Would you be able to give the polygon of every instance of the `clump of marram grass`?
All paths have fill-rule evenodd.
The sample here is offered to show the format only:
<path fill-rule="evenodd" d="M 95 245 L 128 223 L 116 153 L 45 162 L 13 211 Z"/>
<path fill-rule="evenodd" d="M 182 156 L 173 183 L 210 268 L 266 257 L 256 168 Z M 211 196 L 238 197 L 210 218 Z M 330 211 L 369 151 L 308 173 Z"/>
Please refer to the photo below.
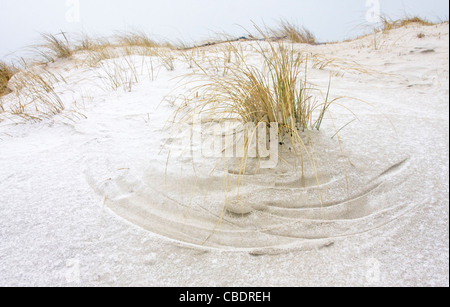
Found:
<path fill-rule="evenodd" d="M 262 67 L 248 63 L 243 49 L 236 45 L 228 44 L 233 56 L 239 59 L 228 74 L 216 74 L 198 64 L 201 71 L 200 76 L 204 83 L 194 88 L 197 111 L 204 112 L 211 109 L 217 115 L 217 111 L 231 117 L 236 116 L 246 123 L 276 122 L 286 131 L 290 133 L 299 130 L 320 129 L 324 114 L 333 101 L 326 98 L 323 102 L 319 102 L 313 92 L 321 92 L 307 82 L 308 64 L 308 55 L 299 52 L 291 45 L 282 41 L 272 42 L 266 40 L 265 45 L 257 44 L 255 50 L 261 57 L 263 61 Z M 313 115 L 320 109 L 320 114 L 316 119 Z M 201 98 L 197 97 L 202 92 Z"/>
<path fill-rule="evenodd" d="M 63 59 L 68 58 L 72 56 L 74 52 L 67 36 L 64 32 L 57 35 L 47 34 L 41 34 L 44 41 L 38 48 L 38 53 L 48 62 L 53 62 L 57 59 Z"/>
<path fill-rule="evenodd" d="M 281 20 L 277 29 L 273 29 L 270 31 L 273 36 L 278 37 L 285 38 L 289 40 L 294 43 L 316 44 L 316 39 L 313 33 L 304 27 L 300 27 L 286 20 Z"/>
<path fill-rule="evenodd" d="M 337 99 L 329 99 L 330 84 L 325 93 L 316 88 L 308 82 L 308 55 L 297 51 L 292 43 L 281 41 L 274 41 L 265 36 L 265 42 L 250 45 L 259 56 L 261 61 L 260 65 L 252 65 L 247 57 L 241 43 L 228 43 L 233 57 L 238 60 L 230 61 L 229 73 L 223 74 L 218 74 L 207 67 L 195 63 L 201 72 L 192 74 L 202 83 L 192 88 L 192 95 L 185 98 L 185 102 L 176 112 L 175 121 L 181 123 L 190 121 L 201 116 L 220 122 L 231 120 L 237 120 L 243 124 L 251 123 L 257 129 L 249 134 L 255 135 L 258 127 L 271 127 L 275 122 L 278 127 L 278 137 L 276 141 L 281 140 L 280 145 L 287 144 L 295 158 L 295 163 L 301 165 L 302 178 L 304 178 L 304 161 L 309 161 L 314 169 L 317 165 L 307 140 L 309 133 L 313 130 L 320 130 L 325 115 L 329 108 Z M 245 175 L 250 143 L 253 141 L 247 138 L 244 142 L 244 157 L 239 157 L 235 166 L 237 178 L 237 187 L 240 183 L 241 175 Z"/>

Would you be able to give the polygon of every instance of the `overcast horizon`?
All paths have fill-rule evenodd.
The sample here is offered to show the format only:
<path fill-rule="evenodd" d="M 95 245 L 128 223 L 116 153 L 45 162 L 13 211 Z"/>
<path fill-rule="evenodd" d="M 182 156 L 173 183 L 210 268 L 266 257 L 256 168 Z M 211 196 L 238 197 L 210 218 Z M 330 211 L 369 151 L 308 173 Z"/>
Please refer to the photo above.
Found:
<path fill-rule="evenodd" d="M 57 33 L 62 31 L 70 33 L 86 33 L 96 36 L 110 36 L 119 31 L 139 30 L 144 31 L 157 40 L 196 42 L 210 38 L 217 32 L 224 32 L 236 36 L 246 35 L 245 29 L 252 29 L 252 22 L 273 28 L 280 19 L 285 19 L 300 26 L 304 26 L 313 32 L 320 42 L 336 41 L 354 37 L 367 32 L 376 25 L 377 14 L 389 16 L 394 19 L 406 16 L 418 16 L 433 21 L 448 20 L 449 4 L 447 0 L 434 0 L 430 1 L 416 0 L 347 0 L 343 1 L 323 0 L 319 1 L 309 0 L 180 0 L 152 1 L 131 0 L 127 1 L 111 0 L 42 0 L 38 1 L 24 0 L 0 0 L 0 32 L 4 42 L 0 47 L 0 59 L 7 60 L 21 56 L 26 56 L 26 47 L 39 43 L 40 33 Z"/>

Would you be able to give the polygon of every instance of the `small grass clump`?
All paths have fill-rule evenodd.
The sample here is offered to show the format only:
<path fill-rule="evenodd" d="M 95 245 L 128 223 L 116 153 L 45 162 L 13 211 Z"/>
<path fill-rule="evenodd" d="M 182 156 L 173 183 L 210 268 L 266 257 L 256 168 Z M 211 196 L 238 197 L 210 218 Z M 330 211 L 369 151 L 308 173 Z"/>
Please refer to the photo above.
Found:
<path fill-rule="evenodd" d="M 57 35 L 47 34 L 42 34 L 42 39 L 43 37 L 44 43 L 38 47 L 38 51 L 43 58 L 48 62 L 53 62 L 57 59 L 63 59 L 68 58 L 72 56 L 74 52 L 72 48 L 68 38 L 64 32 Z"/>
<path fill-rule="evenodd" d="M 294 43 L 316 44 L 316 39 L 313 33 L 304 27 L 300 27 L 290 22 L 285 20 L 281 20 L 278 29 L 271 30 L 273 36 L 278 37 L 285 38 Z"/>

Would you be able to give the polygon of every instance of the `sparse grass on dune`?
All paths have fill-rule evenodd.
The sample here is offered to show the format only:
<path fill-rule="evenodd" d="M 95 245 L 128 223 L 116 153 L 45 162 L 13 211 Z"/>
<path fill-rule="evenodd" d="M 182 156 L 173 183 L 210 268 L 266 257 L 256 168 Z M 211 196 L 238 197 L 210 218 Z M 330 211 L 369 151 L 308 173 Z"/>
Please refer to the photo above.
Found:
<path fill-rule="evenodd" d="M 14 104 L 9 105 L 9 110 L 4 110 L 9 113 L 30 120 L 40 120 L 45 117 L 61 113 L 66 108 L 60 96 L 56 91 L 56 84 L 62 82 L 66 83 L 65 79 L 60 75 L 55 74 L 48 71 L 36 68 L 29 68 L 17 73 L 11 85 L 14 90 Z"/>
<path fill-rule="evenodd" d="M 398 19 L 393 19 L 387 16 L 380 16 L 381 20 L 375 27 L 371 27 L 368 33 L 363 34 L 358 36 L 354 38 L 349 38 L 341 41 L 347 43 L 366 38 L 371 36 L 372 40 L 370 47 L 378 51 L 382 46 L 384 42 L 380 40 L 383 34 L 388 34 L 392 30 L 399 29 L 403 27 L 407 27 L 412 25 L 427 26 L 433 26 L 438 25 L 444 23 L 448 23 L 448 21 L 441 21 L 433 22 L 423 18 L 416 16 L 408 16 Z M 327 42 L 327 44 L 336 44 L 341 42 L 339 41 L 332 42 Z M 418 33 L 418 38 L 424 38 L 423 34 Z"/>
<path fill-rule="evenodd" d="M 125 91 L 130 92 L 135 84 L 139 83 L 140 79 L 136 65 L 133 60 L 133 59 L 127 56 L 120 60 L 114 60 L 107 62 L 103 62 L 99 64 L 99 77 L 107 89 L 116 90 L 121 88 Z"/>
<path fill-rule="evenodd" d="M 407 26 L 413 24 L 418 24 L 424 26 L 431 26 L 436 24 L 425 19 L 421 18 L 417 16 L 401 18 L 401 19 L 394 20 L 386 16 L 382 16 L 384 17 L 381 17 L 381 24 L 382 22 L 381 30 L 385 32 L 388 31 L 399 28 Z"/>
<path fill-rule="evenodd" d="M 360 35 L 355 38 L 351 38 L 343 40 L 343 42 L 347 43 L 368 38 L 370 36 L 371 41 L 368 45 L 363 42 L 362 48 L 367 47 L 376 50 L 380 50 L 385 46 L 387 42 L 384 38 L 390 31 L 413 25 L 420 26 L 433 26 L 446 22 L 444 21 L 433 22 L 423 18 L 416 16 L 408 16 L 401 18 L 397 19 L 393 19 L 387 16 L 380 16 L 380 22 L 374 27 L 369 28 L 371 32 Z M 418 33 L 417 38 L 424 38 L 424 33 Z M 341 43 L 338 41 L 334 42 L 329 42 L 326 44 L 332 44 Z"/>
<path fill-rule="evenodd" d="M 189 68 L 194 68 L 195 62 L 195 58 L 198 50 L 193 48 L 192 49 L 182 48 L 184 49 L 179 49 L 178 52 L 184 60 L 188 65 Z"/>
<path fill-rule="evenodd" d="M 409 16 L 399 19 L 395 20 L 391 18 L 386 16 L 381 16 L 381 27 L 374 29 L 373 37 L 373 41 L 372 45 L 374 50 L 378 50 L 382 48 L 385 43 L 380 37 L 382 34 L 386 34 L 392 30 L 398 29 L 412 25 L 429 26 L 436 25 L 436 23 L 431 22 L 425 19 L 415 16 L 411 17 Z M 420 36 L 417 37 L 421 38 Z"/>
<path fill-rule="evenodd" d="M 286 20 L 281 20 L 277 29 L 273 29 L 270 31 L 273 36 L 278 37 L 285 38 L 294 43 L 316 44 L 316 39 L 313 33 L 304 27 L 300 27 Z"/>
<path fill-rule="evenodd" d="M 99 63 L 105 60 L 113 59 L 126 56 L 139 55 L 145 57 L 158 55 L 156 50 L 160 47 L 156 47 L 149 43 L 143 44 L 135 45 L 131 39 L 125 39 L 124 35 L 121 40 L 115 40 L 103 38 L 99 39 L 93 39 L 86 35 L 84 35 L 81 40 L 79 40 L 76 52 L 85 52 L 82 62 L 90 67 L 97 67 Z M 126 40 L 129 43 L 125 43 Z"/>
<path fill-rule="evenodd" d="M 43 42 L 35 48 L 39 56 L 46 62 L 54 62 L 58 59 L 64 59 L 69 58 L 78 52 L 83 51 L 93 54 L 93 58 L 90 62 L 97 62 L 102 59 L 114 58 L 120 52 L 114 52 L 119 49 L 123 50 L 126 55 L 136 54 L 149 55 L 156 55 L 152 50 L 160 48 L 175 49 L 169 42 L 157 42 L 153 40 L 144 32 L 129 32 L 121 33 L 110 39 L 102 38 L 93 38 L 83 33 L 80 40 L 70 40 L 68 34 L 62 32 L 56 35 L 50 34 L 42 34 Z"/>
<path fill-rule="evenodd" d="M 173 48 L 171 44 L 167 43 L 159 43 L 151 39 L 148 35 L 143 32 L 125 32 L 117 35 L 110 39 L 92 39 L 85 35 L 79 43 L 77 50 L 89 52 L 84 62 L 84 63 L 91 67 L 95 67 L 102 61 L 126 56 L 139 55 L 145 57 L 150 57 L 155 56 L 160 57 L 161 64 L 169 70 L 174 70 L 174 65 L 173 63 L 175 58 L 172 53 Z"/>
<path fill-rule="evenodd" d="M 168 62 L 167 52 L 154 52 L 161 48 L 182 51 L 182 55 L 192 66 L 192 50 L 202 47 L 243 40 L 250 41 L 259 41 L 269 39 L 275 40 L 282 39 L 286 39 L 294 43 L 316 44 L 317 40 L 312 32 L 291 22 L 281 19 L 277 28 L 266 30 L 262 39 L 249 33 L 248 37 L 234 38 L 228 36 L 224 39 L 198 46 L 188 47 L 185 43 L 180 46 L 175 46 L 168 42 L 160 42 L 153 39 L 143 31 L 132 31 L 120 33 L 110 39 L 101 38 L 101 39 L 90 37 L 84 33 L 78 41 L 72 41 L 67 34 L 63 32 L 56 34 L 42 34 L 43 42 L 35 48 L 42 59 L 46 62 L 53 62 L 59 59 L 64 59 L 72 57 L 77 52 L 84 51 L 92 53 L 96 53 L 92 62 L 97 62 L 102 58 L 106 59 L 115 57 L 111 50 L 121 48 L 125 50 L 126 55 L 136 54 L 149 55 L 158 55 L 162 56 L 162 63 L 172 71 L 170 58 Z M 382 17 L 381 26 L 375 30 L 384 32 L 412 24 L 418 24 L 427 26 L 436 24 L 425 19 L 416 16 L 394 20 L 388 17 Z"/>
<path fill-rule="evenodd" d="M 165 48 L 164 47 L 156 49 L 156 54 L 159 58 L 162 66 L 163 66 L 169 71 L 174 71 L 175 69 L 175 62 L 176 58 L 173 50 L 169 48 Z"/>
<path fill-rule="evenodd" d="M 107 38 L 94 38 L 90 36 L 85 33 L 84 32 L 81 36 L 73 45 L 75 45 L 74 52 L 83 51 L 92 52 L 102 50 L 104 49 L 113 47 L 113 43 Z"/>
<path fill-rule="evenodd" d="M 156 42 L 152 39 L 145 33 L 141 31 L 137 31 L 135 32 L 128 32 L 117 35 L 116 39 L 119 45 L 126 46 L 144 47 L 149 48 L 158 47 L 162 44 L 160 44 Z"/>
<path fill-rule="evenodd" d="M 142 73 L 137 73 L 134 61 L 110 61 L 114 65 L 102 62 L 123 57 L 127 59 L 135 55 L 143 57 L 138 69 L 148 72 L 150 81 L 155 79 L 155 69 L 163 67 L 170 71 L 174 71 L 177 58 L 184 59 L 192 70 L 208 77 L 210 82 L 198 90 L 205 94 L 209 92 L 210 98 L 204 100 L 203 108 L 211 107 L 211 97 L 218 101 L 227 99 L 231 103 L 226 106 L 223 114 L 237 115 L 245 122 L 262 123 L 278 122 L 287 134 L 295 134 L 295 130 L 319 129 L 325 112 L 331 102 L 326 99 L 320 103 L 311 92 L 319 93 L 307 83 L 308 60 L 311 60 L 313 68 L 324 69 L 336 60 L 299 54 L 290 44 L 295 43 L 315 44 L 316 40 L 313 34 L 305 28 L 297 26 L 285 20 L 281 20 L 278 29 L 264 31 L 257 27 L 258 34 L 235 39 L 222 33 L 220 42 L 199 46 L 189 47 L 184 43 L 175 48 L 172 44 L 158 42 L 142 31 L 124 32 L 109 39 L 91 37 L 85 34 L 80 35 L 78 40 L 70 41 L 75 36 L 64 33 L 42 35 L 44 41 L 38 48 L 39 54 L 48 62 L 70 58 L 94 69 L 99 69 L 104 85 L 111 89 L 123 88 L 128 92 L 141 79 Z M 52 88 L 47 86 L 48 80 L 44 82 L 36 75 L 29 73 L 25 68 L 23 76 L 31 77 L 30 83 L 23 88 L 37 88 L 38 93 L 52 93 Z M 251 66 L 245 57 L 243 47 L 253 49 L 263 60 L 263 67 Z M 7 83 L 11 76 L 11 71 L 7 66 L 2 64 L 0 73 L 0 96 L 7 91 Z M 430 24 L 418 18 L 410 18 L 401 22 L 385 21 L 391 27 L 416 22 Z M 45 105 L 56 105 L 54 113 L 64 108 L 56 96 L 51 99 L 41 99 Z M 19 112 L 24 104 L 22 99 L 18 108 Z M 313 114 L 319 114 L 319 118 L 313 119 Z"/>
<path fill-rule="evenodd" d="M 105 60 L 117 58 L 123 55 L 123 54 L 114 47 L 106 46 L 107 45 L 100 47 L 99 47 L 93 50 L 91 50 L 85 60 L 85 63 L 90 67 L 96 67 L 100 62 Z"/>
<path fill-rule="evenodd" d="M 159 42 L 153 39 L 146 33 L 142 31 L 131 31 L 129 32 L 120 33 L 115 37 L 114 41 L 116 41 L 116 46 L 121 47 L 139 47 L 148 49 L 157 48 L 176 49 L 172 44 L 167 41 Z"/>
<path fill-rule="evenodd" d="M 243 46 L 241 44 L 233 41 L 226 42 L 223 42 L 210 46 L 205 49 L 201 48 L 190 49 L 181 51 L 185 60 L 194 71 L 206 70 L 210 73 L 218 75 L 225 75 L 229 73 L 232 68 L 240 63 L 240 58 L 235 56 L 237 53 L 237 49 L 239 49 Z M 243 53 L 243 50 L 239 51 Z"/>
<path fill-rule="evenodd" d="M 6 103 L 0 100 L 0 111 L 29 120 L 40 120 L 49 116 L 61 113 L 66 108 L 62 99 L 54 86 L 61 82 L 66 82 L 62 76 L 55 73 L 45 64 L 54 62 L 60 59 L 70 59 L 96 70 L 101 82 L 100 87 L 110 90 L 116 90 L 121 88 L 125 91 L 131 91 L 133 86 L 140 81 L 141 77 L 147 73 L 150 81 L 155 80 L 154 65 L 152 56 L 160 56 L 161 64 L 169 70 L 174 70 L 174 57 L 171 49 L 155 43 L 142 33 L 129 33 L 114 41 L 107 39 L 95 39 L 85 34 L 81 35 L 81 39 L 71 41 L 66 33 L 54 34 L 42 34 L 43 42 L 35 48 L 39 58 L 30 62 L 23 60 L 23 67 L 14 79 L 11 85 L 15 96 Z M 11 67 L 1 63 L 0 70 L 0 96 L 9 92 L 8 83 L 15 70 Z M 133 55 L 140 55 L 142 60 L 131 59 Z M 140 64 L 138 73 L 137 68 L 137 60 Z M 113 60 L 108 62 L 104 60 Z"/>

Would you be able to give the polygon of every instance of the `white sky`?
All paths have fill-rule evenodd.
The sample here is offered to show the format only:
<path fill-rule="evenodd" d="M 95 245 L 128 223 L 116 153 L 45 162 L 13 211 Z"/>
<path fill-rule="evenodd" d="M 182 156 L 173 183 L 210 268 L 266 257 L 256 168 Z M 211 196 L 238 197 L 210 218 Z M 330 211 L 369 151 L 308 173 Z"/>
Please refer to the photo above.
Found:
<path fill-rule="evenodd" d="M 371 7 L 376 8 L 373 3 L 380 3 L 381 13 L 397 19 L 406 15 L 417 15 L 433 20 L 448 20 L 449 0 L 119 0 L 0 0 L 0 60 L 24 54 L 24 48 L 39 41 L 39 32 L 57 33 L 61 31 L 78 33 L 83 32 L 99 35 L 109 35 L 119 31 L 135 29 L 143 30 L 158 39 L 200 41 L 212 36 L 214 32 L 224 31 L 234 35 L 246 34 L 238 25 L 251 29 L 251 20 L 260 25 L 264 22 L 267 26 L 273 26 L 281 17 L 300 25 L 304 25 L 314 33 L 320 41 L 342 40 L 368 31 L 372 25 L 366 20 L 366 14 Z M 79 6 L 79 21 L 77 21 L 77 2 Z"/>

